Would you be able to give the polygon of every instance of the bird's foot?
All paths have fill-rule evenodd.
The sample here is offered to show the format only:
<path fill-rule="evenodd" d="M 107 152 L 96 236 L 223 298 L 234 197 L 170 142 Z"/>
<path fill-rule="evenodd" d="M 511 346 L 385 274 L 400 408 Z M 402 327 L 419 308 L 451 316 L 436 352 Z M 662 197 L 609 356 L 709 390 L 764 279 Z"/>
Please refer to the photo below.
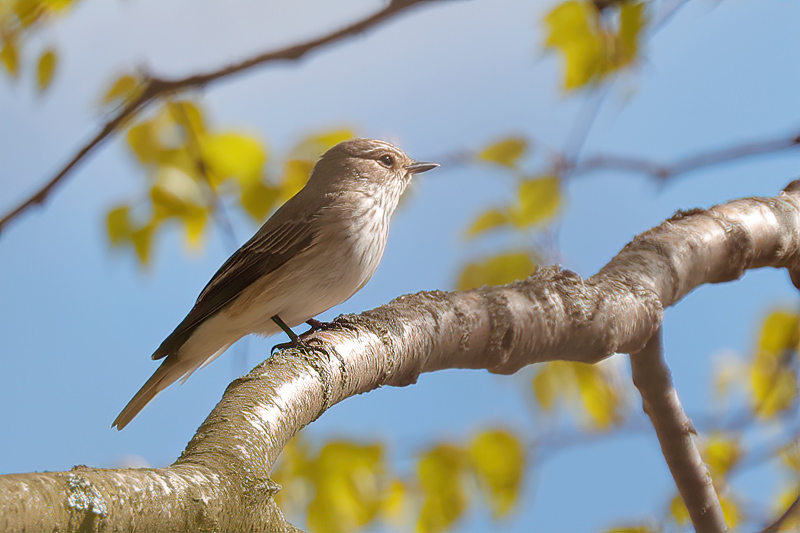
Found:
<path fill-rule="evenodd" d="M 290 348 L 311 348 L 306 342 L 306 338 L 317 331 L 323 331 L 331 328 L 336 325 L 332 322 L 323 322 L 312 318 L 306 321 L 310 329 L 298 335 L 287 326 L 278 315 L 271 318 L 290 338 L 290 342 L 276 344 L 271 348 L 271 354 L 278 350 Z"/>

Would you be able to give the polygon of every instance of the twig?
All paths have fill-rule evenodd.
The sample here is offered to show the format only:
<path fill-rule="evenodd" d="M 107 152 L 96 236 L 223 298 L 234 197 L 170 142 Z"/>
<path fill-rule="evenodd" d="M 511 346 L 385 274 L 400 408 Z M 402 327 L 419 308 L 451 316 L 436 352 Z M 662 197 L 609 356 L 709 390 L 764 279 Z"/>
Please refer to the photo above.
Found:
<path fill-rule="evenodd" d="M 708 166 L 724 163 L 756 155 L 766 154 L 800 146 L 800 134 L 796 134 L 790 137 L 783 137 L 765 141 L 751 142 L 718 150 L 697 154 L 670 164 L 663 164 L 639 158 L 614 155 L 598 155 L 588 158 L 571 169 L 571 175 L 587 174 L 601 170 L 616 170 L 644 174 L 660 180 L 664 180 Z"/>
<path fill-rule="evenodd" d="M 255 56 L 239 63 L 214 71 L 171 80 L 149 77 L 144 81 L 141 93 L 121 108 L 114 117 L 110 119 L 92 139 L 77 152 L 73 158 L 47 183 L 30 197 L 0 219 L 0 233 L 8 223 L 32 206 L 43 203 L 56 185 L 60 182 L 90 153 L 110 137 L 119 126 L 162 96 L 168 94 L 194 87 L 203 87 L 213 82 L 270 62 L 284 60 L 297 60 L 311 51 L 353 35 L 361 33 L 411 7 L 425 0 L 393 0 L 378 12 L 335 32 L 311 41 Z"/>
<path fill-rule="evenodd" d="M 672 382 L 669 370 L 663 357 L 662 332 L 660 327 L 642 350 L 630 356 L 633 379 L 642 396 L 644 409 L 652 421 L 665 458 L 697 532 L 721 532 L 727 529 L 720 503 L 709 474 L 692 437 L 694 430 L 690 420 L 684 411 Z"/>
<path fill-rule="evenodd" d="M 798 496 L 782 515 L 774 522 L 762 530 L 762 533 L 775 533 L 779 532 L 786 521 L 796 515 L 800 515 L 800 496 Z"/>

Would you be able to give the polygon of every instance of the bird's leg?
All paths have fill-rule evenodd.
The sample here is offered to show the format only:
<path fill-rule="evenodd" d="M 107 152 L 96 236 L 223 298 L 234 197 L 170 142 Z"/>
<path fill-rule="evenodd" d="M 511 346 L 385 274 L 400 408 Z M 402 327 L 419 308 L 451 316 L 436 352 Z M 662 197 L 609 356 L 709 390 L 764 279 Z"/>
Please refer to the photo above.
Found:
<path fill-rule="evenodd" d="M 275 324 L 279 326 L 281 330 L 285 332 L 290 339 L 290 342 L 277 344 L 273 347 L 271 351 L 273 352 L 277 349 L 281 349 L 291 347 L 295 347 L 303 343 L 300 338 L 290 327 L 289 328 L 286 324 L 278 315 L 275 315 L 270 318 Z"/>
<path fill-rule="evenodd" d="M 303 336 L 319 330 L 325 330 L 330 328 L 334 326 L 334 322 L 324 322 L 311 318 L 305 322 L 312 328 L 302 335 Z"/>

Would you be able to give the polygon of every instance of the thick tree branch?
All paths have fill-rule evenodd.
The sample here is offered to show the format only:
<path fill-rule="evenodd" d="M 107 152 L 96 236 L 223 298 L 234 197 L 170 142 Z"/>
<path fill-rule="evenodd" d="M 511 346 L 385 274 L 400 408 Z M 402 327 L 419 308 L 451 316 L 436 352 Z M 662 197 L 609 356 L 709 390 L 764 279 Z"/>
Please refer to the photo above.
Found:
<path fill-rule="evenodd" d="M 660 328 L 641 351 L 631 354 L 632 378 L 642 396 L 644 410 L 650 418 L 656 431 L 665 458 L 696 531 L 701 532 L 720 532 L 728 530 L 712 480 L 693 439 L 694 427 L 683 409 L 672 381 L 669 369 L 663 357 L 662 334 Z"/>
<path fill-rule="evenodd" d="M 80 470 L 73 472 L 0 476 L 0 531 L 71 529 L 96 525 L 104 530 L 289 530 L 271 496 L 275 489 L 267 475 L 287 440 L 331 406 L 347 398 L 385 385 L 402 386 L 413 384 L 421 373 L 450 368 L 484 369 L 507 375 L 533 363 L 554 360 L 597 362 L 617 352 L 639 353 L 659 330 L 663 311 L 700 285 L 737 279 L 748 269 L 769 266 L 797 271 L 800 260 L 800 182 L 793 182 L 779 197 L 736 200 L 707 210 L 681 212 L 659 226 L 637 237 L 598 273 L 587 279 L 557 267 L 542 268 L 526 279 L 507 285 L 452 293 L 436 291 L 404 296 L 371 311 L 337 318 L 338 327 L 309 336 L 313 348 L 281 350 L 243 377 L 234 381 L 175 464 L 165 469 Z"/>
<path fill-rule="evenodd" d="M 73 169 L 106 140 L 125 122 L 129 120 L 160 98 L 186 89 L 203 87 L 211 83 L 271 62 L 297 60 L 314 50 L 351 36 L 359 34 L 393 17 L 401 12 L 427 0 L 393 0 L 378 12 L 335 32 L 310 41 L 274 51 L 268 52 L 217 70 L 176 79 L 149 77 L 143 82 L 143 89 L 120 109 L 100 130 L 93 138 L 75 153 L 65 166 L 42 187 L 0 219 L 0 234 L 8 223 L 32 206 L 42 204 L 48 197 L 52 191 Z"/>

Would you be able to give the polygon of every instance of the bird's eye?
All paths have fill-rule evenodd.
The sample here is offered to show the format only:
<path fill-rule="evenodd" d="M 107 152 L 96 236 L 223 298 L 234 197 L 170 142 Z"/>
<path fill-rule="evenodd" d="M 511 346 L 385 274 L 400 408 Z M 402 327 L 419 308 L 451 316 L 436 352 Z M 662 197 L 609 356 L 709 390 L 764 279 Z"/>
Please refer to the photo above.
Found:
<path fill-rule="evenodd" d="M 378 159 L 381 164 L 388 168 L 391 168 L 394 164 L 395 160 L 393 156 L 388 154 L 382 156 Z"/>

